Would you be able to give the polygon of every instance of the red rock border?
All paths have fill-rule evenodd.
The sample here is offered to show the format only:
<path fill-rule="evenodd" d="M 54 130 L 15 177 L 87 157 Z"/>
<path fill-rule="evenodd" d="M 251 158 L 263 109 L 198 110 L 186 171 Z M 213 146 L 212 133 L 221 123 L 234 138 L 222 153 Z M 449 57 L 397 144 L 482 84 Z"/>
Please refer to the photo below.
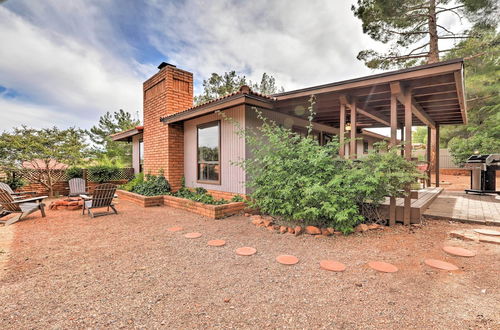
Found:
<path fill-rule="evenodd" d="M 214 219 L 219 219 L 240 213 L 245 209 L 247 203 L 241 202 L 233 202 L 221 205 L 211 205 L 197 202 L 187 199 L 166 195 L 160 196 L 144 196 L 134 193 L 122 190 L 117 190 L 117 194 L 121 199 L 126 200 L 143 207 L 148 207 L 165 205 L 171 207 L 202 215 Z"/>
<path fill-rule="evenodd" d="M 245 216 L 250 217 L 251 223 L 258 227 L 262 227 L 272 232 L 275 232 L 280 234 L 284 234 L 288 233 L 297 236 L 304 234 L 319 236 L 323 236 L 342 235 L 340 231 L 335 230 L 335 228 L 321 228 L 314 226 L 306 226 L 304 227 L 300 226 L 290 227 L 286 226 L 282 226 L 275 224 L 274 219 L 270 216 L 252 215 L 248 213 L 245 213 Z M 376 224 L 360 224 L 355 228 L 355 232 L 364 232 L 370 230 L 384 229 L 384 227 L 380 225 Z"/>

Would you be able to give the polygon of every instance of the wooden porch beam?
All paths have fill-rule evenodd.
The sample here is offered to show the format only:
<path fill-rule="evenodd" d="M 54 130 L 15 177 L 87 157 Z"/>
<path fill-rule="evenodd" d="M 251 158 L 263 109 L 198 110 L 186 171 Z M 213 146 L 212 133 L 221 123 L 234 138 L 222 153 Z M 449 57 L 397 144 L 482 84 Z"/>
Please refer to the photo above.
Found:
<path fill-rule="evenodd" d="M 345 140 L 345 112 L 346 105 L 345 103 L 341 103 L 340 108 L 340 114 L 339 137 L 339 141 L 340 145 L 339 152 L 340 157 L 345 157 L 345 144 L 344 146 Z"/>
<path fill-rule="evenodd" d="M 405 105 L 405 112 L 407 107 L 407 102 L 410 102 L 410 107 L 413 114 L 422 122 L 426 125 L 434 129 L 436 126 L 435 122 L 430 117 L 415 100 L 411 94 L 411 90 L 404 90 L 400 83 L 401 82 L 391 82 L 390 87 L 391 85 L 391 93 L 396 96 L 399 102 Z M 406 125 L 406 119 L 405 121 L 405 127 Z"/>
<path fill-rule="evenodd" d="M 456 88 L 457 93 L 461 111 L 462 117 L 464 124 L 467 124 L 468 119 L 467 116 L 466 103 L 464 93 L 464 85 L 463 80 L 462 71 L 458 72 L 454 72 Z"/>
<path fill-rule="evenodd" d="M 357 156 L 357 142 L 356 138 L 357 132 L 357 110 L 356 99 L 352 99 L 350 105 L 350 122 L 351 126 L 350 143 L 350 148 L 349 157 L 354 160 Z"/>
<path fill-rule="evenodd" d="M 412 97 L 410 91 L 405 91 L 403 97 L 405 108 L 405 128 L 404 151 L 404 156 L 406 160 L 411 161 L 412 145 L 412 124 L 413 106 L 413 102 Z M 411 195 L 410 197 L 411 187 L 408 183 L 405 188 L 404 206 L 403 221 L 404 225 L 410 225 L 411 221 Z"/>
<path fill-rule="evenodd" d="M 384 125 L 388 127 L 390 127 L 390 118 L 382 114 L 375 110 L 363 108 L 358 107 L 357 105 L 356 109 L 358 113 L 363 115 Z M 349 96 L 345 95 L 340 95 L 339 100 L 340 98 L 340 104 L 343 105 L 341 104 L 347 105 L 352 103 L 351 100 L 354 99 Z"/>

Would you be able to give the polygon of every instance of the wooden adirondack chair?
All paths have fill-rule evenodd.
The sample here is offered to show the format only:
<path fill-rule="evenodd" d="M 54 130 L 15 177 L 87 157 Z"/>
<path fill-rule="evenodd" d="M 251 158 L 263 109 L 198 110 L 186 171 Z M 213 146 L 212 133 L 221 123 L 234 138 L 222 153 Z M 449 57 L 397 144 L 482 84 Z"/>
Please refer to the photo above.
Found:
<path fill-rule="evenodd" d="M 94 194 L 90 197 L 86 195 L 80 195 L 84 200 L 83 210 L 83 214 L 85 214 L 85 210 L 88 210 L 88 213 L 91 218 L 94 218 L 95 216 L 99 216 L 111 214 L 109 210 L 111 208 L 115 214 L 119 214 L 112 203 L 115 196 L 116 189 L 116 185 L 108 183 L 97 185 L 94 190 Z M 94 213 L 93 214 L 92 209 L 99 208 L 105 208 L 106 207 L 108 212 Z"/>
<path fill-rule="evenodd" d="M 82 178 L 73 178 L 68 181 L 69 188 L 69 192 L 68 197 L 77 197 L 81 195 L 84 195 L 88 193 L 85 180 Z"/>
<path fill-rule="evenodd" d="M 4 189 L 0 189 L 0 204 L 4 210 L 10 213 L 20 213 L 7 221 L 0 221 L 0 223 L 4 223 L 6 225 L 10 225 L 22 219 L 28 215 L 36 211 L 40 210 L 43 218 L 45 216 L 44 203 L 42 203 L 43 199 L 47 198 L 49 196 L 42 196 L 25 199 L 14 199 L 12 195 Z"/>
<path fill-rule="evenodd" d="M 14 192 L 11 187 L 7 184 L 3 182 L 0 182 L 0 189 L 2 189 L 9 193 L 14 199 L 19 198 L 24 195 L 33 195 L 37 193 L 33 191 L 19 192 Z"/>

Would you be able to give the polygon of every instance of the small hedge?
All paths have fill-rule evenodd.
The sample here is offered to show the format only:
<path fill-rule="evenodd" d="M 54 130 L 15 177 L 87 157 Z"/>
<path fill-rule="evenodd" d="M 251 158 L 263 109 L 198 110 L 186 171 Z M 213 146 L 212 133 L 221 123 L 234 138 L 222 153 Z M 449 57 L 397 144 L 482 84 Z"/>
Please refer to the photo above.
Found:
<path fill-rule="evenodd" d="M 120 179 L 121 170 L 118 166 L 99 165 L 95 165 L 97 166 L 92 166 L 88 168 L 88 179 L 98 183 L 102 183 L 116 180 Z"/>
<path fill-rule="evenodd" d="M 73 166 L 75 167 L 71 167 L 66 170 L 66 174 L 67 180 L 69 180 L 75 178 L 83 178 L 83 168 L 77 167 Z"/>
<path fill-rule="evenodd" d="M 212 195 L 208 194 L 206 189 L 198 187 L 193 191 L 183 186 L 180 190 L 172 195 L 176 197 L 184 198 L 198 202 L 205 203 L 203 204 L 220 205 L 226 204 L 230 201 L 224 199 L 216 200 Z"/>

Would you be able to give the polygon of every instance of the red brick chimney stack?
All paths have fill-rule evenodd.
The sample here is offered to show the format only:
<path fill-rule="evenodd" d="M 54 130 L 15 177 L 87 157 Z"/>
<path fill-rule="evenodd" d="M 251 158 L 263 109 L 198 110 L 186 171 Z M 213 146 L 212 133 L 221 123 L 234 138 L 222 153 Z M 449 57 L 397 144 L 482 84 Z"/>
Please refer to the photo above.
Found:
<path fill-rule="evenodd" d="M 144 115 L 143 119 L 144 127 L 144 170 L 145 174 L 151 173 L 156 175 L 162 169 L 167 179 L 175 190 L 179 189 L 181 179 L 183 175 L 183 125 L 168 125 L 161 123 L 159 118 L 182 111 L 193 106 L 193 74 L 189 72 L 179 69 L 174 65 L 163 62 L 158 66 L 160 71 L 143 83 L 143 109 Z"/>

